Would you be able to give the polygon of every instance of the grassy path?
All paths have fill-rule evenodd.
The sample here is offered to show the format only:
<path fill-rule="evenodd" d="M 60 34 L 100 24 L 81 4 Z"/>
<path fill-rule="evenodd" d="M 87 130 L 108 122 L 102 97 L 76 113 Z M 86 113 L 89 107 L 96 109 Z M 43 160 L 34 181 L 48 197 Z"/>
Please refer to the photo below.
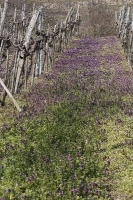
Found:
<path fill-rule="evenodd" d="M 128 65 L 125 59 L 119 42 L 116 37 L 94 38 L 87 37 L 75 40 L 71 43 L 71 47 L 67 49 L 56 63 L 51 73 L 42 75 L 42 80 L 33 87 L 28 94 L 22 94 L 26 101 L 25 112 L 20 114 L 14 113 L 15 121 L 12 125 L 5 124 L 0 135 L 0 199 L 61 199 L 65 200 L 72 199 L 92 199 L 90 200 L 99 199 L 115 199 L 116 200 L 133 199 L 133 184 L 132 180 L 133 170 L 133 152 L 133 88 L 133 71 Z"/>

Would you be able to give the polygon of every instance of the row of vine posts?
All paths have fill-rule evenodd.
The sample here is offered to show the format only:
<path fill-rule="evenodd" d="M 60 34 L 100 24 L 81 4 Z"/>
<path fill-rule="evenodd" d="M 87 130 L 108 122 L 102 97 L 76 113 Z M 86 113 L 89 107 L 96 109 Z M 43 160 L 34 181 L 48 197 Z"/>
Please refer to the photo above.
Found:
<path fill-rule="evenodd" d="M 131 9 L 131 5 L 130 7 L 127 0 L 125 1 L 125 5 L 121 7 L 119 12 L 117 11 L 115 11 L 115 26 L 118 36 L 119 40 L 120 39 L 122 47 L 124 48 L 124 52 L 129 63 L 132 68 L 133 68 L 133 14 Z"/>
<path fill-rule="evenodd" d="M 9 0 L 5 0 L 4 8 L 0 8 L 0 68 L 3 62 L 6 65 L 5 70 L 4 79 L 0 77 L 0 83 L 3 88 L 2 98 L 1 101 L 1 105 L 5 104 L 7 93 L 20 113 L 22 110 L 12 95 L 24 88 L 26 90 L 30 81 L 30 85 L 33 85 L 35 77 L 39 77 L 43 72 L 49 72 L 51 69 L 58 54 L 63 52 L 68 42 L 72 37 L 73 35 L 78 34 L 80 22 L 79 4 L 76 11 L 72 6 L 69 10 L 65 20 L 58 23 L 52 28 L 48 23 L 47 28 L 43 28 L 46 26 L 44 19 L 45 13 L 45 9 L 43 5 L 38 8 L 37 9 L 35 3 L 33 6 L 33 11 L 26 17 L 26 5 L 23 5 L 22 10 L 17 13 L 17 8 L 15 7 L 12 19 L 11 18 L 7 24 L 6 18 L 9 7 Z"/>

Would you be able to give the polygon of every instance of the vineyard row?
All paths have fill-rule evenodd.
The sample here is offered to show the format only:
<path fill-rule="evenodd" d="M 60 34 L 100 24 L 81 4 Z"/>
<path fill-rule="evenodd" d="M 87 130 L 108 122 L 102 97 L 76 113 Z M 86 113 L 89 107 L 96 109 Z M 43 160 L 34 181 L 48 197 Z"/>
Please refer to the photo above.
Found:
<path fill-rule="evenodd" d="M 6 99 L 7 93 L 12 100 L 19 111 L 22 111 L 12 95 L 17 93 L 23 89 L 27 89 L 28 85 L 33 85 L 34 81 L 34 78 L 39 76 L 44 72 L 48 72 L 51 68 L 58 54 L 62 53 L 68 42 L 72 37 L 73 35 L 78 34 L 80 22 L 79 4 L 76 11 L 73 7 L 70 8 L 66 17 L 64 20 L 56 24 L 53 28 L 48 24 L 46 29 L 45 19 L 44 21 L 45 11 L 44 6 L 40 6 L 38 9 L 33 6 L 33 13 L 26 13 L 26 5 L 23 5 L 22 10 L 17 12 L 16 6 L 14 10 L 11 14 L 10 19 L 7 18 L 7 13 L 10 12 L 9 4 L 9 0 L 5 0 L 4 7 L 0 9 L 0 66 L 0 83 L 2 87 L 1 92 L 2 97 L 1 100 L 1 104 L 4 105 Z M 1 67 L 4 63 L 4 69 Z"/>

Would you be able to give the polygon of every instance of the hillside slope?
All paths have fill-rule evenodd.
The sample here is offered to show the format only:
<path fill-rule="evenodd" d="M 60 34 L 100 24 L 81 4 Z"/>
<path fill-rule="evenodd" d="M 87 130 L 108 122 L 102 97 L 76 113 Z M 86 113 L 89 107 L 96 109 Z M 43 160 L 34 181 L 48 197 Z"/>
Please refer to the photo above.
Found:
<path fill-rule="evenodd" d="M 5 124 L 0 136 L 1 158 L 1 178 L 0 183 L 1 187 L 0 192 L 1 198 L 9 199 L 21 199 L 25 198 L 34 199 L 84 199 L 88 198 L 93 199 L 131 199 L 132 191 L 132 161 L 133 157 L 132 148 L 132 129 L 133 113 L 132 108 L 133 102 L 132 98 L 133 92 L 133 73 L 127 62 L 124 58 L 123 52 L 117 38 L 109 36 L 94 39 L 90 37 L 82 38 L 74 40 L 71 44 L 72 47 L 68 48 L 56 63 L 50 74 L 44 74 L 41 81 L 33 87 L 28 94 L 24 94 L 27 101 L 26 111 L 18 116 L 14 124 L 8 126 Z"/>
<path fill-rule="evenodd" d="M 6 123 L 1 127 L 0 140 L 0 200 L 16 199 L 55 200 L 60 199 L 64 200 L 75 199 L 84 200 L 88 199 L 93 200 L 124 200 L 133 199 L 133 186 L 132 182 L 133 168 L 132 164 L 133 160 L 133 132 L 133 72 L 126 60 L 119 41 L 115 36 L 98 37 L 94 38 L 89 36 L 89 30 L 87 23 L 86 15 L 83 15 L 80 36 L 71 41 L 69 46 L 56 62 L 51 72 L 43 74 L 33 87 L 26 93 L 22 92 L 18 97 L 24 99 L 24 112 L 19 114 L 15 111 L 11 112 L 7 104 L 6 112 L 2 116 L 1 121 Z"/>

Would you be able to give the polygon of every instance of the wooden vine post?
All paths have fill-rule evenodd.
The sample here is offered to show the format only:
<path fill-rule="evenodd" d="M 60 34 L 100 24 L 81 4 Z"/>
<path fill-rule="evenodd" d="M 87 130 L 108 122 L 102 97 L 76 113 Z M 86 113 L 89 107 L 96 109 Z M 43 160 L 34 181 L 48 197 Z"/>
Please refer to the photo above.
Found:
<path fill-rule="evenodd" d="M 24 4 L 22 7 L 22 24 L 23 34 L 24 34 L 26 22 L 26 14 L 25 13 L 26 9 L 26 5 Z"/>
<path fill-rule="evenodd" d="M 7 53 L 6 66 L 5 80 L 4 82 L 6 86 L 8 83 L 9 69 L 9 50 L 7 47 Z M 5 101 L 7 93 L 5 89 L 3 92 L 2 101 L 3 106 L 5 103 Z M 1 79 L 1 81 L 2 81 L 2 80 Z"/>
<path fill-rule="evenodd" d="M 126 5 L 121 8 L 120 11 L 119 17 L 118 18 L 118 13 L 116 10 L 115 15 L 115 21 L 116 29 L 118 32 L 118 36 L 120 39 L 122 46 L 124 49 L 124 51 L 126 55 L 126 57 L 128 61 L 132 68 L 133 68 L 133 14 L 131 14 L 131 9 L 126 0 Z"/>
<path fill-rule="evenodd" d="M 4 26 L 6 18 L 7 11 L 8 7 L 9 0 L 5 0 L 4 7 L 1 18 L 0 25 L 0 36 L 4 35 L 3 34 Z"/>
<path fill-rule="evenodd" d="M 16 101 L 6 86 L 3 82 L 1 78 L 0 79 L 0 83 L 9 96 L 18 110 L 20 112 L 23 110 L 21 109 Z"/>
<path fill-rule="evenodd" d="M 42 72 L 42 55 L 43 51 L 42 50 L 43 42 L 41 41 L 39 45 L 39 48 L 37 53 L 38 57 L 37 60 L 38 60 L 37 64 L 38 66 L 37 65 L 38 70 L 38 74 L 39 76 Z M 38 29 L 40 33 L 44 30 L 44 8 L 42 5 L 39 10 L 39 20 L 38 18 L 39 22 Z"/>
<path fill-rule="evenodd" d="M 74 34 L 79 35 L 79 31 L 80 19 L 80 13 L 79 15 L 80 11 L 80 5 L 78 3 L 78 7 L 75 19 L 74 32 Z"/>
<path fill-rule="evenodd" d="M 54 64 L 55 56 L 55 48 L 56 44 L 55 46 L 56 40 L 55 41 L 56 35 L 56 29 L 57 25 L 54 26 L 53 35 L 53 48 L 52 61 L 52 66 Z"/>
<path fill-rule="evenodd" d="M 24 43 L 24 47 L 27 52 L 29 49 L 29 45 L 31 37 L 32 32 L 37 20 L 39 15 L 39 11 L 35 10 L 30 22 L 30 23 L 27 29 L 26 35 L 24 41 L 25 41 Z M 22 51 L 21 50 L 21 55 L 19 57 L 19 62 L 17 74 L 15 88 L 15 93 L 17 93 L 19 81 L 20 79 L 21 73 L 24 67 L 26 60 L 26 58 Z"/>
<path fill-rule="evenodd" d="M 17 13 L 16 15 L 17 11 L 17 8 L 15 7 L 14 13 L 13 26 L 13 31 L 15 34 L 16 30 L 16 17 Z"/>
<path fill-rule="evenodd" d="M 17 47 L 15 54 L 14 60 L 14 64 L 12 72 L 11 88 L 11 93 L 14 93 L 15 86 L 16 76 L 18 70 L 19 60 L 20 52 L 18 48 Z M 17 45 L 20 41 L 20 35 L 19 31 L 17 37 L 16 41 Z"/>
<path fill-rule="evenodd" d="M 129 60 L 128 58 L 129 63 L 133 69 L 133 15 L 132 13 L 132 18 L 130 32 L 129 45 Z"/>

